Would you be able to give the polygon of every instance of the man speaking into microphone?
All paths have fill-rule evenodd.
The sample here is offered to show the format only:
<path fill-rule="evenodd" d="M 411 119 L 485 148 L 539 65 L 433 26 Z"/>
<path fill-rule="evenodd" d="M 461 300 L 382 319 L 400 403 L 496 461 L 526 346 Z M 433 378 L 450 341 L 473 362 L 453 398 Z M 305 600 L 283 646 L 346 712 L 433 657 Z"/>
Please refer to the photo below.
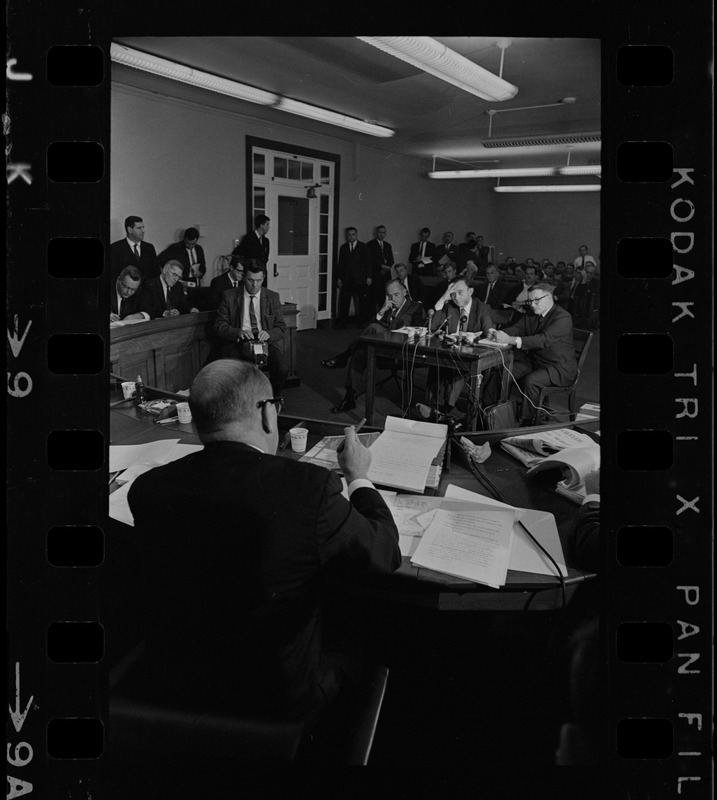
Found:
<path fill-rule="evenodd" d="M 447 335 L 454 335 L 457 343 L 463 334 L 487 332 L 493 325 L 489 307 L 474 296 L 473 287 L 465 279 L 458 279 L 449 285 L 445 292 L 437 301 L 434 309 L 429 310 L 429 326 L 431 333 L 441 333 Z M 444 414 L 448 414 L 452 411 L 465 383 L 464 379 L 458 374 L 448 380 L 444 380 L 446 369 L 442 370 L 441 383 L 439 387 L 438 370 L 434 367 L 430 367 L 427 379 L 427 396 L 430 407 L 436 407 Z"/>
<path fill-rule="evenodd" d="M 386 297 L 382 306 L 376 314 L 375 319 L 368 324 L 359 336 L 395 330 L 407 326 L 421 327 L 425 315 L 422 303 L 408 298 L 406 288 L 400 280 L 391 280 L 386 285 Z M 339 404 L 331 408 L 331 412 L 337 414 L 352 410 L 356 407 L 356 398 L 365 388 L 365 375 L 367 364 L 366 348 L 356 339 L 343 351 L 334 357 L 321 362 L 322 366 L 328 369 L 341 368 L 348 365 L 346 376 L 346 395 Z"/>

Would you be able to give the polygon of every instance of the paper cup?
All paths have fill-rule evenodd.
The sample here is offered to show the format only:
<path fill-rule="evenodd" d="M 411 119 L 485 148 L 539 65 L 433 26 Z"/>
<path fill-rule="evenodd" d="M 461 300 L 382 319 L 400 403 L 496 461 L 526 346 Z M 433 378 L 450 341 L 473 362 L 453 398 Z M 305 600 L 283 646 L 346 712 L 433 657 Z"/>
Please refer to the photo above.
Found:
<path fill-rule="evenodd" d="M 179 402 L 177 406 L 178 419 L 180 423 L 185 424 L 191 423 L 192 417 L 189 405 L 187 402 Z"/>
<path fill-rule="evenodd" d="M 121 385 L 124 399 L 129 399 L 135 396 L 135 382 L 122 382 Z"/>
<path fill-rule="evenodd" d="M 295 452 L 305 452 L 307 443 L 308 429 L 299 427 L 290 429 L 291 442 L 292 450 Z"/>

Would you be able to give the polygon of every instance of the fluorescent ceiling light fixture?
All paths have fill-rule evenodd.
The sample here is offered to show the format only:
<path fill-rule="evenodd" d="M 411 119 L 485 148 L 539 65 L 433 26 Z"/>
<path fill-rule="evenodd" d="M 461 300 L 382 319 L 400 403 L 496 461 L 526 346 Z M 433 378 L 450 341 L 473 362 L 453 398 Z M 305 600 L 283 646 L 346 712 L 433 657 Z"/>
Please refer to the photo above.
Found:
<path fill-rule="evenodd" d="M 601 165 L 593 166 L 580 166 L 525 168 L 498 168 L 490 169 L 430 171 L 428 177 L 434 179 L 460 179 L 522 177 L 580 176 L 601 175 Z"/>
<path fill-rule="evenodd" d="M 527 185 L 497 186 L 493 187 L 493 191 L 501 193 L 529 193 L 562 192 L 598 192 L 602 189 L 600 184 L 563 184 L 561 185 Z"/>
<path fill-rule="evenodd" d="M 304 117 L 375 136 L 386 138 L 395 135 L 392 129 L 298 101 L 283 97 L 279 95 L 192 68 L 112 42 L 110 53 L 111 60 L 130 67 L 245 101 L 273 108 Z"/>
<path fill-rule="evenodd" d="M 514 97 L 518 92 L 518 88 L 496 75 L 475 64 L 463 56 L 430 37 L 371 37 L 359 36 L 358 39 L 459 88 L 488 101 L 505 101 Z"/>

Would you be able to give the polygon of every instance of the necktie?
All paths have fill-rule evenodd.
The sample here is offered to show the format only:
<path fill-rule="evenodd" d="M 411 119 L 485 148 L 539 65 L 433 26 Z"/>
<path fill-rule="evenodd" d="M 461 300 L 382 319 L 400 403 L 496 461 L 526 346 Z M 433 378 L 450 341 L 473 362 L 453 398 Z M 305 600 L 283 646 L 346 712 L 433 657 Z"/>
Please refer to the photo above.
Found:
<path fill-rule="evenodd" d="M 139 262 L 140 258 L 139 244 L 137 242 L 134 246 L 134 252 L 136 260 Z"/>
<path fill-rule="evenodd" d="M 422 258 L 424 254 L 424 244 L 425 243 L 421 242 L 419 244 L 419 258 Z"/>
<path fill-rule="evenodd" d="M 192 249 L 189 249 L 189 259 L 190 267 L 193 266 L 196 262 L 195 253 L 194 248 L 190 248 Z"/>
<path fill-rule="evenodd" d="M 166 307 L 167 311 L 172 309 L 172 305 L 170 297 L 170 291 L 169 287 L 165 284 L 165 289 Z"/>
<path fill-rule="evenodd" d="M 353 255 L 354 249 L 354 243 L 351 243 L 350 246 L 350 251 Z"/>
<path fill-rule="evenodd" d="M 249 311 L 250 315 L 250 324 L 253 336 L 254 336 L 255 340 L 258 336 L 259 331 L 258 326 L 257 315 L 256 315 L 254 302 L 257 296 L 255 295 L 250 297 Z"/>
<path fill-rule="evenodd" d="M 406 290 L 407 299 L 411 300 L 410 291 L 408 287 L 407 282 L 404 278 L 403 280 L 402 278 L 401 283 L 404 287 Z"/>
<path fill-rule="evenodd" d="M 488 300 L 492 286 L 493 285 L 489 282 L 487 286 L 486 294 L 485 297 L 484 302 L 488 303 Z"/>
<path fill-rule="evenodd" d="M 120 297 L 118 297 L 118 315 L 121 319 L 122 298 Z"/>

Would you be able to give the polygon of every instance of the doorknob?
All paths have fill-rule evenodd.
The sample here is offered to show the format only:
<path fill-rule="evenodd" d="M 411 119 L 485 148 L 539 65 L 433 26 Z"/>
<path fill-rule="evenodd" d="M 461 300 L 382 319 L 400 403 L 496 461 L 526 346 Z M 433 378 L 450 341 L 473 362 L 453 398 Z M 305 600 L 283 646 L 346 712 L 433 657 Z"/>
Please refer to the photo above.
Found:
<path fill-rule="evenodd" d="M 278 272 L 276 263 L 275 262 L 274 267 L 273 277 L 279 277 L 279 273 Z"/>

